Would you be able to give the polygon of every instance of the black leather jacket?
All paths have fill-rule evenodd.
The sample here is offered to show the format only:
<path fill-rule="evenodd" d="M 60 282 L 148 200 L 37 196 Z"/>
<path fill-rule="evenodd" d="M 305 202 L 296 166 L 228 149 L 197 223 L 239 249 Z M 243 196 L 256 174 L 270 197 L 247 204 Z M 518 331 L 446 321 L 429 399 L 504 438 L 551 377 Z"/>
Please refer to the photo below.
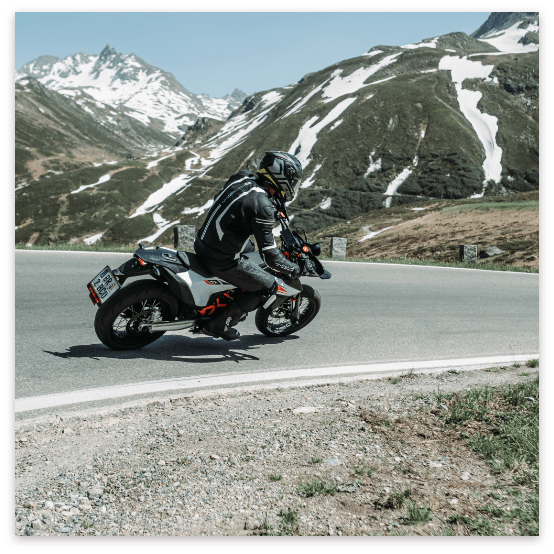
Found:
<path fill-rule="evenodd" d="M 208 257 L 212 260 L 224 262 L 239 258 L 241 253 L 253 250 L 250 235 L 255 236 L 260 254 L 267 265 L 277 271 L 292 274 L 298 271 L 298 266 L 288 261 L 277 247 L 272 231 L 275 220 L 275 215 L 278 209 L 271 199 L 268 191 L 261 183 L 258 177 L 246 171 L 239 171 L 228 180 L 221 191 L 217 194 L 204 222 L 199 231 L 195 243 L 195 250 L 204 258 Z"/>

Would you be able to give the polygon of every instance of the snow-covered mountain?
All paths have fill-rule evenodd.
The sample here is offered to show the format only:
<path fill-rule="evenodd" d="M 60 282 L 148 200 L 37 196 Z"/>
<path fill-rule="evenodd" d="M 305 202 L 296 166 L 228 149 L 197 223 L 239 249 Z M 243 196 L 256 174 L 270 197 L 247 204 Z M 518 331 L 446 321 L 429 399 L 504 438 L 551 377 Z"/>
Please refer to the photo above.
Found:
<path fill-rule="evenodd" d="M 26 64 L 16 73 L 17 77 L 31 76 L 50 89 L 72 98 L 84 109 L 93 113 L 99 109 L 117 109 L 147 125 L 177 138 L 200 117 L 208 117 L 224 121 L 242 102 L 247 95 L 238 89 L 231 94 L 219 99 L 205 94 L 195 95 L 184 88 L 172 74 L 150 65 L 134 54 L 122 54 L 107 45 L 98 56 L 81 53 L 70 56 L 62 60 L 54 56 L 42 56 Z"/>
<path fill-rule="evenodd" d="M 296 83 L 250 95 L 225 119 L 200 115 L 177 145 L 134 161 L 119 160 L 117 165 L 82 168 L 22 184 L 16 194 L 16 240 L 49 241 L 157 242 L 171 245 L 172 227 L 178 223 L 200 225 L 215 195 L 230 175 L 243 168 L 254 172 L 265 150 L 281 150 L 294 153 L 303 163 L 302 192 L 291 207 L 296 223 L 309 232 L 355 218 L 359 214 L 400 204 L 442 199 L 463 199 L 485 195 L 502 195 L 539 189 L 539 91 L 538 19 L 535 14 L 492 14 L 476 37 L 457 32 L 401 46 L 376 45 L 369 51 L 304 76 Z M 46 75 L 39 74 L 41 63 L 33 67 L 39 80 L 48 78 L 57 62 L 48 58 Z M 108 85 L 99 98 L 117 94 Z M 73 105 L 90 92 L 82 90 Z"/>

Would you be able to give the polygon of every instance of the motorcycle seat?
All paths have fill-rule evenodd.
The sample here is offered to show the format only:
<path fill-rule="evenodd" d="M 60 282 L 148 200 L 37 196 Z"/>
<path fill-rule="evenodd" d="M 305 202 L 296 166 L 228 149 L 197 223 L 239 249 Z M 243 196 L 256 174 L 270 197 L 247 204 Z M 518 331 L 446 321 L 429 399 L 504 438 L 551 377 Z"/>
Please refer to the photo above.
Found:
<path fill-rule="evenodd" d="M 204 277 L 213 277 L 213 275 L 202 263 L 197 255 L 193 253 L 189 252 L 181 251 L 177 251 L 177 255 L 179 259 L 186 268 L 191 270 L 199 274 Z"/>

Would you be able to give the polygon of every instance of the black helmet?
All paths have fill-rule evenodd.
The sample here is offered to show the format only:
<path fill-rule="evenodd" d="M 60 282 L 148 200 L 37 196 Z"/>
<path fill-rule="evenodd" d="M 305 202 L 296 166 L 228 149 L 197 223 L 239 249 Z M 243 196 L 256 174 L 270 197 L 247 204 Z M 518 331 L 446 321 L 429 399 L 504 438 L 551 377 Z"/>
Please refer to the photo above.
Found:
<path fill-rule="evenodd" d="M 285 202 L 290 202 L 295 198 L 300 186 L 302 171 L 301 165 L 297 158 L 291 154 L 279 151 L 267 151 L 262 158 L 258 170 L 258 175 L 268 180 L 271 185 L 275 187 Z"/>

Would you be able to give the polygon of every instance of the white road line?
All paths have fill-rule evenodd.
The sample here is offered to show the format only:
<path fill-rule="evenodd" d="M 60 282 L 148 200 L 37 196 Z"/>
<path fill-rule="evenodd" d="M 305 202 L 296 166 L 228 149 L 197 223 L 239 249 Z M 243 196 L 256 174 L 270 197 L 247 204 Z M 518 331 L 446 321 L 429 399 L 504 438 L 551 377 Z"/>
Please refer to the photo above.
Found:
<path fill-rule="evenodd" d="M 360 374 L 459 367 L 463 366 L 507 364 L 540 358 L 538 354 L 443 360 L 417 361 L 331 367 L 291 370 L 283 370 L 254 373 L 230 374 L 220 376 L 214 375 L 206 377 L 153 381 L 67 392 L 63 393 L 15 399 L 15 409 L 16 413 L 86 402 L 96 401 L 183 389 L 187 390 L 238 384 L 285 380 L 289 381 L 300 378 Z"/>

